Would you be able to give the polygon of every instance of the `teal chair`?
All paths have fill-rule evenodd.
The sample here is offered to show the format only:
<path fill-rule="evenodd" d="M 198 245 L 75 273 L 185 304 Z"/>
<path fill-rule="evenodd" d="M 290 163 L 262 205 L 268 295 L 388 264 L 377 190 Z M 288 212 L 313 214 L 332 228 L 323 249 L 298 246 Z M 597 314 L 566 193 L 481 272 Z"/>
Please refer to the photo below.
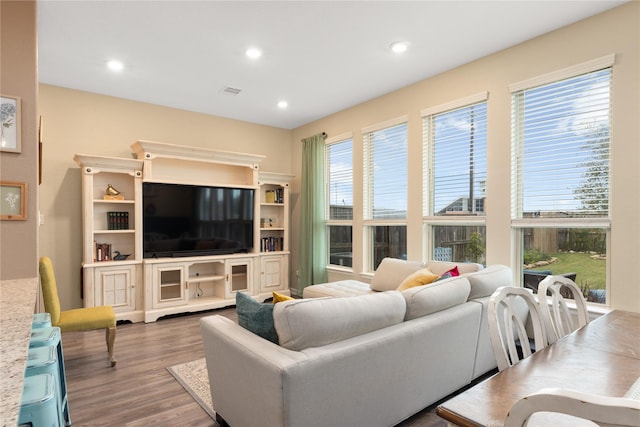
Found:
<path fill-rule="evenodd" d="M 25 377 L 30 377 L 43 374 L 49 374 L 54 377 L 57 407 L 61 425 L 70 425 L 71 421 L 69 416 L 68 403 L 68 399 L 66 391 L 66 384 L 60 377 L 60 370 L 56 347 L 52 346 L 39 347 L 29 348 L 25 372 Z"/>
<path fill-rule="evenodd" d="M 35 427 L 61 427 L 55 391 L 55 378 L 50 374 L 41 374 L 30 377 L 25 377 L 23 385 L 18 421 L 18 426 L 28 425 Z"/>
<path fill-rule="evenodd" d="M 32 329 L 29 344 L 29 349 L 38 348 L 47 348 L 51 347 L 55 349 L 57 360 L 56 368 L 58 369 L 58 374 L 54 379 L 58 380 L 57 393 L 60 397 L 60 403 L 62 407 L 63 417 L 67 425 L 71 425 L 68 403 L 66 378 L 60 328 L 56 327 L 44 328 Z"/>

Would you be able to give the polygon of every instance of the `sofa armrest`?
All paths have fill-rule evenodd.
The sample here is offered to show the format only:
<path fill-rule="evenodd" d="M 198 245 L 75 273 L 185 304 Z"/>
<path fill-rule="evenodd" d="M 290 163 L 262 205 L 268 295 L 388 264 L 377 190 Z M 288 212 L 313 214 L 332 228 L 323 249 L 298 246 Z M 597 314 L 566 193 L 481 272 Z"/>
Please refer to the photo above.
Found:
<path fill-rule="evenodd" d="M 283 425 L 284 416 L 283 387 L 282 373 L 286 367 L 306 361 L 308 357 L 302 353 L 288 350 L 259 337 L 227 318 L 217 315 L 201 318 L 200 323 L 213 405 L 214 410 L 231 425 Z"/>

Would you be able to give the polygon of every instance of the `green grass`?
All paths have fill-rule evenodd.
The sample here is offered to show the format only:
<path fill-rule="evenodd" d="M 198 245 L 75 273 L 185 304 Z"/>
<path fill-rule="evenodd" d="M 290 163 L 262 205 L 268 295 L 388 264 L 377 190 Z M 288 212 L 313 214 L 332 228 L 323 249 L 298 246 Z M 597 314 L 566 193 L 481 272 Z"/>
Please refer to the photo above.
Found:
<path fill-rule="evenodd" d="M 589 254 L 581 253 L 564 253 L 559 253 L 549 254 L 550 257 L 555 257 L 559 260 L 554 263 L 546 266 L 531 269 L 539 271 L 546 270 L 551 270 L 553 274 L 559 274 L 573 272 L 577 273 L 576 282 L 579 286 L 588 284 L 591 289 L 604 289 L 606 284 L 606 261 L 599 259 L 593 260 Z"/>

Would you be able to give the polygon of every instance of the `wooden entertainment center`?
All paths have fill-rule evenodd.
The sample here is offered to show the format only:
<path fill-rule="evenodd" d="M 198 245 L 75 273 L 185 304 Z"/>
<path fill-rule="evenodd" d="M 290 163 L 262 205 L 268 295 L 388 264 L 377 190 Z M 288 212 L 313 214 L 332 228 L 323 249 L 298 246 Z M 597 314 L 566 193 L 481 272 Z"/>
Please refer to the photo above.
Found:
<path fill-rule="evenodd" d="M 292 175 L 261 172 L 258 167 L 264 156 L 236 153 L 139 140 L 131 146 L 135 159 L 119 158 L 76 154 L 74 159 L 82 169 L 83 251 L 83 291 L 84 307 L 112 305 L 118 320 L 153 322 L 165 315 L 206 310 L 234 305 L 236 292 L 243 291 L 262 301 L 272 296 L 272 291 L 289 294 L 289 188 Z M 145 257 L 143 251 L 143 182 L 149 182 L 253 189 L 253 248 L 245 252 L 214 255 L 167 257 Z"/>

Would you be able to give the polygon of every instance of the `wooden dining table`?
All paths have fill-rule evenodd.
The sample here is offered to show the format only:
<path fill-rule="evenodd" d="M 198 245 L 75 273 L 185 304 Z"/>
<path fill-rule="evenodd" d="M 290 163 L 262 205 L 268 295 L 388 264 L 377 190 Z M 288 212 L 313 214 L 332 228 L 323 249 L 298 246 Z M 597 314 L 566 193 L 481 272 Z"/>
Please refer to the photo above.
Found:
<path fill-rule="evenodd" d="M 622 397 L 640 376 L 640 313 L 614 310 L 594 320 L 542 350 L 470 388 L 438 406 L 436 413 L 452 425 L 467 427 L 502 427 L 509 409 L 521 398 L 545 388 L 562 388 L 611 397 Z M 533 417 L 529 425 L 549 426 L 576 425 L 577 419 L 558 414 L 542 413 Z"/>

